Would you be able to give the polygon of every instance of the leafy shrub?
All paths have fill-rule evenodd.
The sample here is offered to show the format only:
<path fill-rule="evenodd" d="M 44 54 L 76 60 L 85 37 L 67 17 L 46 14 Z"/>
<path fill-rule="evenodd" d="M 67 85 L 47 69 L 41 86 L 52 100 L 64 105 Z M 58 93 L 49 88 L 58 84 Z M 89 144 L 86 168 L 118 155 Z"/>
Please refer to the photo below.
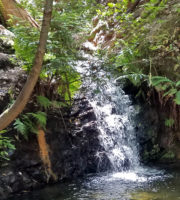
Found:
<path fill-rule="evenodd" d="M 9 160 L 8 155 L 9 157 L 9 153 L 7 153 L 13 150 L 15 150 L 15 147 L 12 142 L 13 142 L 12 139 L 11 139 L 8 137 L 2 135 L 7 131 L 5 130 L 1 131 L 0 132 L 0 161 L 5 160 Z"/>

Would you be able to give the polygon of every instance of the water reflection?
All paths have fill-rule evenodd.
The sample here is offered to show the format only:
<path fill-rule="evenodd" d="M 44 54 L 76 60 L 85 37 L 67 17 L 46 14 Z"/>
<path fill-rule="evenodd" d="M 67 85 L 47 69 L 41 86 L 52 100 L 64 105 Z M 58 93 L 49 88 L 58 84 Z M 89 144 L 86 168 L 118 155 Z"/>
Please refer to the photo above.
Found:
<path fill-rule="evenodd" d="M 170 175 L 162 171 L 148 169 L 147 167 L 146 172 L 142 170 L 142 173 L 131 172 L 127 172 L 108 174 L 104 174 L 93 176 L 89 176 L 84 179 L 80 179 L 70 183 L 60 184 L 43 189 L 43 190 L 31 192 L 32 193 L 24 195 L 17 197 L 13 197 L 8 200 L 180 200 L 180 172 L 174 172 Z"/>

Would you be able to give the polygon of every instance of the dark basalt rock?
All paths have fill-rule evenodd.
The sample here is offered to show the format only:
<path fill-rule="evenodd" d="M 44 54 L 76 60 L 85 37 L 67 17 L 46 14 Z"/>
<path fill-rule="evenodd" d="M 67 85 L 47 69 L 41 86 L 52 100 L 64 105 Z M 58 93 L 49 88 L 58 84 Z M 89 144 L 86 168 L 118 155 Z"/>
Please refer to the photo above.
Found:
<path fill-rule="evenodd" d="M 138 115 L 136 117 L 136 132 L 139 145 L 140 158 L 143 163 L 153 162 L 158 159 L 161 152 L 161 149 L 159 145 L 157 144 L 159 143 L 158 139 L 159 127 L 159 123 L 160 123 L 158 114 L 155 108 L 148 106 L 150 105 L 144 104 L 144 106 L 142 105 L 140 106 L 140 110 Z"/>
<path fill-rule="evenodd" d="M 2 53 L 0 53 L 0 69 L 7 70 L 5 69 L 10 68 L 14 66 L 10 59 L 9 55 Z"/>
<path fill-rule="evenodd" d="M 81 100 L 75 101 L 75 105 L 74 105 L 70 114 L 70 120 L 72 123 L 71 125 L 67 118 L 64 119 L 67 127 L 63 127 L 63 122 L 61 121 L 59 115 L 59 120 L 54 120 L 55 115 L 49 115 L 48 123 L 47 127 L 48 127 L 47 139 L 49 146 L 51 150 L 51 159 L 54 173 L 58 174 L 59 179 L 75 177 L 82 175 L 88 172 L 94 172 L 107 170 L 107 168 L 110 168 L 110 163 L 108 159 L 105 154 L 98 158 L 97 155 L 100 149 L 103 153 L 103 146 L 102 148 L 98 139 L 99 132 L 97 128 L 96 122 L 96 118 L 92 108 L 86 98 Z"/>
<path fill-rule="evenodd" d="M 6 70 L 5 71 L 0 69 L 0 112 L 2 112 L 7 106 L 10 101 L 10 94 L 13 89 L 15 85 L 18 81 L 19 78 L 23 76 L 24 73 L 23 70 L 18 67 L 14 67 Z M 0 62 L 1 64 L 1 59 Z"/>
<path fill-rule="evenodd" d="M 0 33 L 4 38 L 5 39 L 0 39 L 0 113 L 5 109 L 6 109 L 8 104 L 10 100 L 10 92 L 18 81 L 19 77 L 21 77 L 23 73 L 23 70 L 19 67 L 12 63 L 11 58 L 14 58 L 15 60 L 15 56 L 13 55 L 14 51 L 12 48 L 12 43 L 11 45 L 13 35 L 11 32 L 6 29 L 1 25 L 0 26 Z"/>
<path fill-rule="evenodd" d="M 110 162 L 106 155 L 104 150 L 100 143 L 98 138 L 99 132 L 96 123 L 96 117 L 87 99 L 83 98 L 84 99 L 77 100 L 71 110 L 66 110 L 60 111 L 65 114 L 62 116 L 58 110 L 51 110 L 48 114 L 46 138 L 49 148 L 50 157 L 53 171 L 57 176 L 59 181 L 66 179 L 71 179 L 85 174 L 86 173 L 93 173 L 106 170 L 111 168 Z M 20 193 L 24 191 L 29 191 L 35 188 L 41 187 L 49 183 L 55 182 L 52 178 L 48 177 L 39 155 L 39 148 L 37 142 L 36 135 L 31 135 L 28 142 L 21 139 L 16 142 L 16 151 L 12 153 L 11 161 L 5 168 L 5 172 L 0 177 L 0 192 L 1 196 L 0 199 L 4 198 L 15 193 Z M 16 133 L 12 132 L 13 136 Z"/>

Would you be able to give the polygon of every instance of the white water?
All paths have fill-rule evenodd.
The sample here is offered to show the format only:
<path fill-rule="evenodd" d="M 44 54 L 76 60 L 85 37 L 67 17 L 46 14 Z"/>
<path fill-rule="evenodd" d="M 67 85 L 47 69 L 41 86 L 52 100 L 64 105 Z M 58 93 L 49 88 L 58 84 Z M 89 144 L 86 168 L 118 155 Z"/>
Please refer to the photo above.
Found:
<path fill-rule="evenodd" d="M 97 119 L 98 123 L 98 127 L 100 131 L 99 139 L 101 144 L 104 148 L 106 154 L 111 162 L 114 171 L 120 171 L 125 168 L 136 168 L 139 164 L 138 150 L 136 138 L 135 133 L 135 129 L 133 125 L 132 117 L 134 116 L 136 112 L 134 108 L 131 104 L 131 102 L 128 96 L 124 94 L 124 92 L 114 84 L 113 80 L 105 79 L 106 84 L 99 86 L 99 93 L 92 99 L 89 101 L 94 109 Z"/>
<path fill-rule="evenodd" d="M 77 69 L 82 75 L 84 77 L 83 84 L 84 94 L 88 99 L 94 110 L 97 120 L 97 125 L 100 132 L 99 137 L 100 143 L 104 150 L 96 153 L 101 163 L 101 156 L 106 154 L 110 161 L 111 165 L 110 171 L 106 174 L 101 174 L 101 173 L 88 182 L 87 186 L 90 190 L 95 189 L 98 191 L 102 192 L 103 199 L 112 199 L 107 191 L 113 191 L 112 195 L 118 191 L 119 195 L 125 194 L 128 190 L 132 190 L 137 187 L 141 187 L 152 182 L 166 178 L 164 171 L 142 166 L 139 160 L 139 151 L 138 142 L 136 136 L 136 129 L 135 118 L 138 113 L 129 96 L 122 90 L 122 86 L 117 84 L 115 78 L 109 73 L 101 69 L 101 63 L 91 56 L 85 54 L 84 56 L 87 60 L 78 62 Z M 116 199 L 127 199 L 122 197 Z M 97 197 L 98 200 L 102 198 Z M 103 160 L 101 164 L 102 167 Z"/>
<path fill-rule="evenodd" d="M 115 172 L 126 170 L 134 170 L 139 167 L 138 144 L 136 138 L 135 126 L 132 119 L 136 116 L 136 112 L 128 95 L 125 94 L 121 87 L 116 85 L 116 81 L 107 73 L 100 68 L 100 63 L 96 63 L 96 60 L 92 59 L 92 57 L 85 55 L 89 59 L 86 61 L 79 62 L 77 69 L 82 75 L 86 77 L 84 81 L 84 86 L 87 90 L 85 95 L 87 96 L 89 101 L 93 108 L 97 119 L 98 128 L 100 132 L 99 138 L 100 144 L 105 148 L 104 152 L 97 152 L 97 157 L 101 158 L 101 155 L 106 154 L 110 161 L 112 166 L 112 170 Z"/>

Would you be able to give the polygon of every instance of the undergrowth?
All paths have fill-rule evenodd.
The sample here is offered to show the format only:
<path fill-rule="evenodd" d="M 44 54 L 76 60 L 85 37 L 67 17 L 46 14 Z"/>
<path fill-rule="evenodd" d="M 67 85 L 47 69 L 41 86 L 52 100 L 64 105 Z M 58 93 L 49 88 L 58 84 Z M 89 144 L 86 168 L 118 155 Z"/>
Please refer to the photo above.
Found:
<path fill-rule="evenodd" d="M 135 87 L 139 87 L 141 91 L 141 84 L 145 81 L 149 87 L 148 95 L 146 92 L 145 96 L 153 96 L 154 90 L 156 91 L 158 97 L 154 103 L 161 106 L 158 106 L 163 109 L 169 108 L 167 112 L 169 116 L 165 121 L 165 125 L 174 128 L 179 128 L 180 121 L 178 115 L 179 115 L 180 95 L 180 48 L 180 5 L 178 0 L 153 0 L 143 3 L 140 2 L 133 10 L 130 9 L 136 2 L 132 0 L 130 5 L 128 0 L 119 0 L 115 2 L 110 2 L 103 6 L 97 11 L 100 18 L 110 24 L 115 24 L 115 32 L 122 37 L 116 39 L 114 48 L 110 52 L 106 51 L 106 61 L 112 71 L 112 67 L 118 74 L 118 78 L 128 78 Z"/>

